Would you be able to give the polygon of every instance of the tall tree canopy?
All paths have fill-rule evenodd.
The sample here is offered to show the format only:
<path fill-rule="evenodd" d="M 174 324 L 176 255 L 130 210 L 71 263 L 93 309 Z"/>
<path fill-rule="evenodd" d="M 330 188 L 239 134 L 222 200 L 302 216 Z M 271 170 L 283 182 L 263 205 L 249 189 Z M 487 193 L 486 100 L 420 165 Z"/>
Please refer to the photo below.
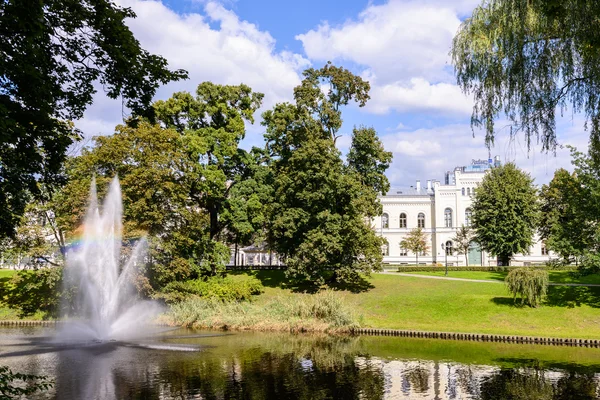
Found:
<path fill-rule="evenodd" d="M 472 125 L 485 128 L 488 147 L 494 142 L 494 120 L 501 112 L 506 113 L 516 129 L 524 132 L 529 147 L 533 138 L 541 141 L 543 150 L 554 150 L 556 146 L 556 111 L 563 112 L 570 106 L 574 112 L 584 112 L 590 122 L 591 144 L 600 150 L 600 3 L 595 0 L 483 0 L 470 17 L 464 21 L 454 39 L 452 57 L 459 86 L 466 92 L 473 94 L 475 102 L 472 118 Z"/>
<path fill-rule="evenodd" d="M 159 85 L 186 77 L 186 72 L 169 70 L 165 59 L 145 51 L 124 23 L 125 19 L 136 17 L 130 9 L 118 7 L 109 0 L 51 0 L 34 2 L 17 0 L 0 1 L 0 236 L 11 235 L 23 211 L 31 193 L 39 194 L 37 180 L 52 184 L 60 180 L 60 169 L 65 157 L 66 150 L 78 134 L 70 121 L 81 118 L 95 91 L 94 82 L 100 83 L 110 98 L 121 98 L 134 115 L 148 115 L 149 105 Z"/>
<path fill-rule="evenodd" d="M 190 161 L 191 169 L 185 172 L 187 179 L 190 183 L 190 197 L 198 207 L 208 212 L 209 222 L 207 234 L 212 248 L 205 251 L 202 258 L 203 263 L 214 273 L 219 265 L 223 265 L 229 258 L 229 249 L 225 242 L 228 229 L 239 229 L 240 225 L 231 226 L 236 222 L 234 208 L 243 205 L 236 201 L 234 205 L 230 203 L 232 189 L 236 195 L 242 195 L 242 191 L 233 188 L 252 176 L 262 161 L 260 152 L 248 152 L 239 148 L 239 143 L 246 136 L 245 122 L 254 123 L 254 112 L 260 107 L 264 94 L 254 92 L 247 85 L 219 85 L 204 81 L 197 87 L 196 96 L 186 92 L 175 93 L 169 100 L 156 102 L 154 106 L 157 118 L 164 127 L 174 129 L 181 135 L 185 150 Z M 222 218 L 221 214 L 228 209 L 228 218 Z M 246 186 L 246 194 L 251 187 Z M 253 197 L 255 202 L 260 197 Z"/>
<path fill-rule="evenodd" d="M 475 195 L 472 206 L 472 225 L 476 232 L 475 239 L 484 249 L 497 256 L 502 265 L 508 265 L 513 255 L 517 253 L 527 253 L 533 242 L 533 237 L 537 227 L 538 217 L 538 201 L 537 192 L 529 175 L 519 169 L 511 162 L 503 166 L 493 168 L 484 177 L 481 183 L 475 190 Z"/>
<path fill-rule="evenodd" d="M 279 104 L 263 114 L 268 150 L 272 158 L 273 198 L 269 207 L 271 223 L 268 241 L 287 262 L 289 275 L 321 284 L 328 276 L 331 281 L 344 282 L 355 282 L 360 273 L 379 268 L 382 259 L 381 248 L 383 241 L 368 224 L 369 217 L 380 214 L 381 210 L 376 194 L 383 194 L 389 186 L 384 174 L 392 155 L 385 151 L 374 130 L 366 128 L 355 128 L 348 161 L 344 163 L 335 142 L 342 124 L 341 107 L 354 100 L 362 107 L 368 98 L 369 84 L 344 69 L 328 64 L 319 70 L 309 69 L 304 72 L 305 80 L 294 90 L 295 104 Z"/>

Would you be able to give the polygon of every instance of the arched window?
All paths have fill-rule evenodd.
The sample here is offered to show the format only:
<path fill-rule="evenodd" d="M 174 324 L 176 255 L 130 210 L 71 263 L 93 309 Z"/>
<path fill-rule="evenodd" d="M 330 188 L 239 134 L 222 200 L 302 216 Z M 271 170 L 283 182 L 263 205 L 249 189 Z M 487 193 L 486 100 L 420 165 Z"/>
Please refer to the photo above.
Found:
<path fill-rule="evenodd" d="M 381 218 L 382 218 L 382 228 L 386 229 L 389 228 L 389 217 L 387 213 L 384 213 Z"/>
<path fill-rule="evenodd" d="M 400 256 L 407 256 L 408 254 L 408 250 L 404 248 L 401 247 L 400 250 Z"/>
<path fill-rule="evenodd" d="M 407 216 L 405 213 L 401 213 L 399 219 L 399 228 L 406 228 L 407 226 Z"/>
<path fill-rule="evenodd" d="M 542 243 L 541 248 L 541 255 L 543 256 L 547 256 L 548 254 L 548 250 L 545 243 Z"/>
<path fill-rule="evenodd" d="M 471 187 L 467 188 L 467 196 L 470 196 L 471 194 L 471 188 L 469 188 Z"/>
<path fill-rule="evenodd" d="M 452 211 L 450 208 L 446 208 L 444 214 L 445 227 L 450 228 L 452 227 Z"/>
<path fill-rule="evenodd" d="M 445 245 L 445 249 L 446 255 L 452 255 L 453 251 L 453 245 L 452 241 L 447 241 Z"/>
<path fill-rule="evenodd" d="M 462 191 L 462 195 L 465 196 L 465 189 L 463 186 Z"/>
<path fill-rule="evenodd" d="M 382 255 L 385 256 L 389 256 L 389 244 L 386 239 L 386 241 L 382 246 Z"/>
<path fill-rule="evenodd" d="M 470 226 L 471 224 L 472 210 L 469 208 L 468 207 L 465 211 L 465 226 Z"/>
<path fill-rule="evenodd" d="M 425 228 L 425 217 L 424 213 L 419 213 L 418 216 L 418 228 Z"/>

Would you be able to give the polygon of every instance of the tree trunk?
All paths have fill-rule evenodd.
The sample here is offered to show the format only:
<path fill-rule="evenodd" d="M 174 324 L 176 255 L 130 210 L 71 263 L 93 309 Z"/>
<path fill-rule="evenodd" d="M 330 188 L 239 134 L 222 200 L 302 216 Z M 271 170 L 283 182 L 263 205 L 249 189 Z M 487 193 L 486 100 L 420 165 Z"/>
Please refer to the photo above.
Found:
<path fill-rule="evenodd" d="M 498 260 L 502 265 L 503 267 L 508 266 L 509 266 L 510 262 L 510 256 L 508 255 L 500 255 L 498 256 Z"/>
<path fill-rule="evenodd" d="M 418 252 L 416 252 L 416 265 L 418 266 L 419 265 L 418 262 Z"/>
<path fill-rule="evenodd" d="M 469 266 L 468 261 L 468 252 L 466 252 L 465 255 L 465 263 L 466 261 L 465 265 L 468 267 Z"/>

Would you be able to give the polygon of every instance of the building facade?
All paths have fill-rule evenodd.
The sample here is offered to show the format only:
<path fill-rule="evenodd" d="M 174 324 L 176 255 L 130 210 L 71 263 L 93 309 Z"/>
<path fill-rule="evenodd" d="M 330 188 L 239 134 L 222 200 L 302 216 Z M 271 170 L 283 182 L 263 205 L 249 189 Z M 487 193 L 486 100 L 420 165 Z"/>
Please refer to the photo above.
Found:
<path fill-rule="evenodd" d="M 429 250 L 418 256 L 418 263 L 424 265 L 448 263 L 449 266 L 466 265 L 465 256 L 448 249 L 454 247 L 452 240 L 461 225 L 470 226 L 471 208 L 475 188 L 480 184 L 488 169 L 501 165 L 498 155 L 494 159 L 482 160 L 472 160 L 470 165 L 458 167 L 445 173 L 444 183 L 436 180 L 427 180 L 424 186 L 419 180 L 414 187 L 390 190 L 387 195 L 380 197 L 383 208 L 383 215 L 374 219 L 374 228 L 388 243 L 382 248 L 385 263 L 403 265 L 416 264 L 416 255 L 400 247 L 400 243 L 412 229 L 422 228 L 427 238 Z M 551 256 L 541 241 L 537 239 L 527 254 L 516 254 L 511 261 L 511 265 L 533 265 L 546 263 Z M 467 255 L 469 265 L 497 266 L 497 258 L 480 249 L 478 243 L 473 243 Z"/>

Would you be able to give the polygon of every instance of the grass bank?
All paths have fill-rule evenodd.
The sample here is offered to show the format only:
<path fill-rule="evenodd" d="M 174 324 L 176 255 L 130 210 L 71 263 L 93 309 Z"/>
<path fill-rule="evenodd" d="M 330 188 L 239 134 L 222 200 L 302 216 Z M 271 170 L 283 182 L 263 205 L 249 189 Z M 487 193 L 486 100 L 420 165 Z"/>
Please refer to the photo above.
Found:
<path fill-rule="evenodd" d="M 548 271 L 549 277 L 549 281 L 552 283 L 571 283 L 594 284 L 600 284 L 600 275 L 595 274 L 584 276 L 580 276 L 570 271 Z M 466 279 L 493 280 L 503 281 L 508 273 L 503 271 L 449 271 L 448 276 L 450 277 Z M 440 271 L 431 272 L 427 271 L 419 272 L 411 272 L 393 271 L 414 275 L 437 276 L 443 277 L 446 274 L 442 266 Z"/>
<path fill-rule="evenodd" d="M 513 305 L 513 300 L 503 285 L 470 282 L 435 280 L 386 274 L 375 274 L 366 281 L 372 289 L 358 293 L 341 290 L 337 291 L 343 304 L 355 314 L 360 326 L 377 328 L 515 335 L 581 338 L 600 338 L 600 287 L 575 287 L 549 286 L 547 299 L 540 308 L 521 307 Z M 286 284 L 282 271 L 253 271 L 242 273 L 256 276 L 265 286 L 265 291 L 252 303 L 257 307 L 266 307 L 270 302 L 307 296 L 297 292 L 303 288 L 296 288 Z"/>

